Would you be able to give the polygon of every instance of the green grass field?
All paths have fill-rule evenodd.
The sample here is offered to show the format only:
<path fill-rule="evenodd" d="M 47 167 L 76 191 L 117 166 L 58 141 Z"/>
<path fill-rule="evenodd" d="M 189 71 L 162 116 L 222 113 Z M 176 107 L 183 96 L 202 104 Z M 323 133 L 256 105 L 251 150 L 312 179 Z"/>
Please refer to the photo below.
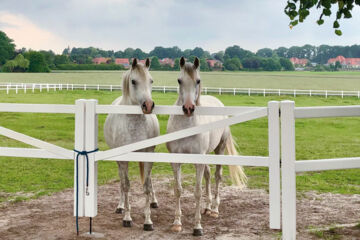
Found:
<path fill-rule="evenodd" d="M 59 191 L 73 186 L 73 162 L 65 160 L 32 159 L 0 157 L 0 202 L 27 199 Z M 297 159 L 313 159 L 360 156 L 360 118 L 331 118 L 329 119 L 301 119 L 296 121 L 296 149 Z M 72 150 L 74 142 L 74 115 L 64 114 L 0 113 L 0 125 Z M 304 173 L 297 176 L 297 188 L 299 192 L 314 190 L 320 192 L 328 192 L 348 194 L 360 193 L 360 168 L 352 170 L 342 170 Z M 98 99 L 100 104 L 109 104 L 121 93 L 102 91 L 75 91 L 71 92 L 63 91 L 62 92 L 15 94 L 0 94 L 0 103 L 54 103 L 73 104 L 76 99 L 83 98 L 93 98 Z M 255 155 L 264 156 L 268 155 L 267 140 L 267 119 L 264 118 L 232 126 L 232 132 L 239 146 L 239 152 L 244 155 Z M 345 98 L 331 97 L 327 99 L 319 97 L 299 97 L 295 98 L 271 96 L 266 97 L 256 96 L 242 96 L 222 95 L 218 97 L 228 106 L 240 105 L 245 106 L 266 106 L 268 101 L 290 99 L 294 100 L 297 106 L 352 105 L 360 103 L 357 98 Z M 245 171 L 249 178 L 249 188 L 268 188 L 268 168 L 246 167 Z M 115 162 L 99 162 L 99 183 L 103 184 L 117 178 L 117 167 Z M 153 93 L 153 97 L 157 105 L 172 105 L 177 97 L 176 93 Z M 153 175 L 167 175 L 172 178 L 172 173 L 170 164 L 154 164 Z M 99 146 L 101 150 L 107 149 L 104 140 L 102 128 L 106 116 L 102 114 L 99 118 Z M 27 146 L 17 142 L 0 136 L 0 146 L 25 147 Z M 168 116 L 159 115 L 161 134 L 165 133 Z M 194 176 L 194 169 L 192 165 L 183 165 L 183 173 L 189 176 Z M 137 177 L 138 172 L 137 163 L 131 163 L 130 170 L 132 177 Z M 160 152 L 166 152 L 165 145 L 159 145 L 156 150 Z M 223 175 L 228 175 L 226 167 Z M 186 183 L 191 184 L 191 179 Z M 226 178 L 227 183 L 230 179 Z"/>
<path fill-rule="evenodd" d="M 330 90 L 360 90 L 360 72 L 205 72 L 201 73 L 203 86 L 208 87 L 252 88 L 297 89 Z M 0 73 L 0 82 L 8 82 L 55 83 L 77 83 L 100 84 L 112 84 L 117 85 L 121 83 L 122 72 L 118 71 L 55 71 L 51 73 Z M 154 86 L 177 86 L 178 72 L 151 71 L 154 81 Z"/>

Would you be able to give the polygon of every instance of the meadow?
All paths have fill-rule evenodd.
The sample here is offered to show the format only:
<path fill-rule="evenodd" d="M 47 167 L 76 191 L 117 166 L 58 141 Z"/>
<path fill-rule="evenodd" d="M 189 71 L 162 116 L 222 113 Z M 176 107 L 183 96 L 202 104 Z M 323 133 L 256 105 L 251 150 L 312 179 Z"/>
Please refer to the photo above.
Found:
<path fill-rule="evenodd" d="M 0 202 L 16 201 L 53 193 L 73 186 L 73 162 L 65 160 L 33 159 L 0 157 Z M 360 156 L 360 120 L 356 118 L 331 118 L 327 119 L 300 119 L 296 121 L 296 152 L 298 160 Z M 0 113 L 0 125 L 11 129 L 67 148 L 72 150 L 74 141 L 74 115 L 67 114 Z M 305 191 L 330 192 L 334 193 L 353 194 L 360 192 L 360 169 L 314 172 L 298 174 L 297 179 L 297 187 L 298 193 Z M 59 92 L 39 93 L 0 94 L 0 102 L 15 103 L 31 103 L 74 104 L 75 100 L 81 98 L 98 99 L 100 104 L 109 104 L 122 93 L 118 92 L 98 91 L 57 91 Z M 287 96 L 240 96 L 222 95 L 217 97 L 227 106 L 266 106 L 268 101 L 289 99 L 295 101 L 297 106 L 355 105 L 360 103 L 358 99 L 350 97 L 342 99 L 338 97 L 330 97 L 326 99 L 321 97 L 307 97 L 303 96 L 294 98 Z M 232 132 L 239 146 L 238 151 L 243 155 L 253 155 L 264 156 L 268 155 L 267 138 L 267 119 L 263 118 L 232 126 Z M 246 167 L 245 171 L 249 178 L 249 188 L 268 188 L 268 175 L 267 168 L 251 167 Z M 99 162 L 99 183 L 104 184 L 118 178 L 116 162 Z M 153 93 L 153 98 L 157 105 L 172 105 L 177 97 L 177 93 Z M 173 177 L 170 165 L 158 163 L 153 167 L 153 175 Z M 103 136 L 103 126 L 106 115 L 99 115 L 99 149 L 104 151 L 107 147 Z M 192 184 L 195 168 L 191 165 L 184 165 L 182 169 L 184 175 L 188 176 L 184 184 Z M 0 136 L 0 146 L 21 147 L 27 147 L 26 145 L 4 137 Z M 165 134 L 168 116 L 164 115 L 159 115 L 161 134 Z M 138 178 L 138 168 L 136 163 L 130 163 L 130 173 L 133 178 Z M 167 152 L 166 148 L 163 144 L 155 149 L 159 152 Z M 229 183 L 227 166 L 224 173 L 226 183 Z"/>
<path fill-rule="evenodd" d="M 240 88 L 292 89 L 332 90 L 354 90 L 358 91 L 360 88 L 360 72 L 201 72 L 203 86 L 207 87 Z M 0 73 L 0 82 L 23 83 L 64 83 L 97 84 L 110 84 L 117 85 L 121 84 L 122 71 L 54 71 L 50 73 Z M 171 72 L 161 71 L 151 71 L 154 81 L 154 86 L 177 86 L 178 71 Z"/>

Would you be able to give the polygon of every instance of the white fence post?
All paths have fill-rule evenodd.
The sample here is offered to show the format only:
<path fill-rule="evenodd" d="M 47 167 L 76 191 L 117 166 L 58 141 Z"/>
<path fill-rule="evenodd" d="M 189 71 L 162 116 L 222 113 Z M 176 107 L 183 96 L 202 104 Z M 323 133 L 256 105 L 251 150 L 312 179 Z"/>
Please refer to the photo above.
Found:
<path fill-rule="evenodd" d="M 252 95 L 251 94 L 251 91 L 249 87 L 248 92 L 248 96 Z"/>
<path fill-rule="evenodd" d="M 294 90 L 294 99 L 296 96 L 296 90 Z"/>
<path fill-rule="evenodd" d="M 344 91 L 341 91 L 341 96 L 343 99 L 344 95 Z"/>
<path fill-rule="evenodd" d="M 16 86 L 16 94 L 18 94 L 18 85 L 16 84 L 15 88 Z"/>
<path fill-rule="evenodd" d="M 296 183 L 295 160 L 296 162 L 295 153 L 295 126 L 294 105 L 294 101 L 281 101 L 281 153 L 282 165 L 281 167 L 282 177 L 282 235 L 283 239 L 290 240 L 296 239 Z"/>
<path fill-rule="evenodd" d="M 236 94 L 236 89 L 234 87 L 233 92 L 234 97 Z"/>
<path fill-rule="evenodd" d="M 92 151 L 97 149 L 98 135 L 98 119 L 96 111 L 97 100 L 91 99 L 92 100 L 87 100 L 85 105 L 86 109 L 85 114 L 85 138 L 86 136 L 85 149 L 87 151 Z M 97 214 L 97 177 L 98 170 L 97 163 L 95 160 L 95 153 L 88 154 L 89 162 L 89 171 L 88 190 L 88 194 L 85 195 L 85 217 L 95 217 Z"/>
<path fill-rule="evenodd" d="M 86 92 L 86 84 L 84 84 L 84 89 Z"/>
<path fill-rule="evenodd" d="M 309 90 L 309 95 L 311 98 L 312 94 L 312 90 Z"/>
<path fill-rule="evenodd" d="M 78 215 L 79 217 L 83 217 L 85 213 L 85 181 L 86 171 L 85 173 L 86 168 L 85 157 L 81 155 L 78 158 L 78 163 L 76 163 L 76 158 L 77 154 L 74 154 L 74 216 Z M 80 99 L 75 101 L 75 146 L 74 146 L 76 150 L 81 151 L 85 150 L 85 100 Z M 76 214 L 76 205 L 78 205 L 78 211 Z"/>
<path fill-rule="evenodd" d="M 71 83 L 71 89 L 73 92 L 74 87 L 73 83 L 72 85 Z"/>
<path fill-rule="evenodd" d="M 326 99 L 328 96 L 328 91 L 326 89 L 325 94 Z"/>
<path fill-rule="evenodd" d="M 222 91 L 220 87 L 219 89 L 219 95 L 223 94 L 222 93 Z"/>
<path fill-rule="evenodd" d="M 47 84 L 46 88 L 47 86 L 47 92 L 49 92 L 49 84 Z"/>
<path fill-rule="evenodd" d="M 101 90 L 100 89 L 99 83 L 97 86 L 97 91 Z"/>
<path fill-rule="evenodd" d="M 9 85 L 7 85 L 6 89 L 6 93 L 9 94 Z"/>
<path fill-rule="evenodd" d="M 280 103 L 277 101 L 272 101 L 268 103 L 268 133 L 269 155 L 269 205 L 270 227 L 272 229 L 281 229 L 281 201 L 280 178 L 280 116 L 279 118 Z"/>
<path fill-rule="evenodd" d="M 205 87 L 205 95 L 207 95 L 207 87 Z"/>
<path fill-rule="evenodd" d="M 24 84 L 24 93 L 28 92 L 27 91 L 27 84 Z"/>
<path fill-rule="evenodd" d="M 266 90 L 264 89 L 263 89 L 263 94 L 264 98 L 266 94 Z"/>
<path fill-rule="evenodd" d="M 35 84 L 32 84 L 32 93 L 36 92 L 35 91 Z"/>

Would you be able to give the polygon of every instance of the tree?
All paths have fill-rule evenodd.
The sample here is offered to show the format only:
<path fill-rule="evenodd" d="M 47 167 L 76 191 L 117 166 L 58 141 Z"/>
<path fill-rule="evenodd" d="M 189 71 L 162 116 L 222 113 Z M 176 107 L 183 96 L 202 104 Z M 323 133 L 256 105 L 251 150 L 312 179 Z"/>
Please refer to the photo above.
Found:
<path fill-rule="evenodd" d="M 281 58 L 280 57 L 279 62 L 282 68 L 286 71 L 294 71 L 295 69 L 292 63 L 289 59 L 285 58 Z"/>
<path fill-rule="evenodd" d="M 261 58 L 256 56 L 251 56 L 253 57 L 249 57 L 242 60 L 242 64 L 244 68 L 252 70 L 258 70 L 261 66 Z"/>
<path fill-rule="evenodd" d="M 12 39 L 8 38 L 8 36 L 2 31 L 0 31 L 0 65 L 2 65 L 8 60 L 13 58 L 15 54 L 15 44 L 14 44 Z"/>
<path fill-rule="evenodd" d="M 66 64 L 70 63 L 70 60 L 68 56 L 66 55 L 56 55 L 54 59 L 54 63 L 56 67 L 57 66 L 61 64 Z"/>
<path fill-rule="evenodd" d="M 155 56 L 155 58 L 154 56 L 151 60 L 151 69 L 154 70 L 160 70 L 161 68 L 161 67 L 158 57 Z"/>
<path fill-rule="evenodd" d="M 178 70 L 180 69 L 180 59 L 178 58 L 176 58 L 174 62 L 174 65 L 173 70 L 177 71 Z"/>
<path fill-rule="evenodd" d="M 285 14 L 288 15 L 291 21 L 290 23 L 290 27 L 296 26 L 299 22 L 303 22 L 310 13 L 310 9 L 316 6 L 316 8 L 321 10 L 321 13 L 317 22 L 319 26 L 324 23 L 323 16 L 331 16 L 332 12 L 331 10 L 332 6 L 337 9 L 336 14 L 336 18 L 333 23 L 333 27 L 335 30 L 335 34 L 342 35 L 342 31 L 338 28 L 340 27 L 339 21 L 343 18 L 347 19 L 352 17 L 351 13 L 353 9 L 356 5 L 360 6 L 360 0 L 300 0 L 302 1 L 296 0 L 288 0 L 285 9 Z"/>
<path fill-rule="evenodd" d="M 213 53 L 213 58 L 222 62 L 224 62 L 224 51 L 220 51 L 218 52 L 214 54 Z"/>
<path fill-rule="evenodd" d="M 278 60 L 277 59 L 269 58 L 264 58 L 261 63 L 263 70 L 268 71 L 279 71 L 281 70 L 281 66 Z"/>
<path fill-rule="evenodd" d="M 241 70 L 242 68 L 241 62 L 240 62 L 239 58 L 233 58 L 225 60 L 224 66 L 226 70 L 233 71 Z"/>
<path fill-rule="evenodd" d="M 203 71 L 209 71 L 211 70 L 205 58 L 201 58 L 200 61 L 200 70 Z"/>
<path fill-rule="evenodd" d="M 26 54 L 26 58 L 30 61 L 29 68 L 29 72 L 50 72 L 50 70 L 45 60 L 44 55 L 39 52 L 34 51 L 30 51 Z"/>
<path fill-rule="evenodd" d="M 236 45 L 234 45 L 234 46 L 226 48 L 225 52 L 225 56 L 224 59 L 237 57 L 238 58 L 241 60 L 247 57 L 255 56 L 253 55 L 255 54 L 247 50 L 245 50 Z"/>
<path fill-rule="evenodd" d="M 269 48 L 262 48 L 264 49 L 259 49 L 256 54 L 257 56 L 262 57 L 269 58 L 273 56 L 273 50 Z"/>
<path fill-rule="evenodd" d="M 10 60 L 5 63 L 3 67 L 3 71 L 6 72 L 25 72 L 29 67 L 29 60 L 25 59 L 23 55 L 22 54 L 18 54 L 15 58 L 14 60 Z"/>

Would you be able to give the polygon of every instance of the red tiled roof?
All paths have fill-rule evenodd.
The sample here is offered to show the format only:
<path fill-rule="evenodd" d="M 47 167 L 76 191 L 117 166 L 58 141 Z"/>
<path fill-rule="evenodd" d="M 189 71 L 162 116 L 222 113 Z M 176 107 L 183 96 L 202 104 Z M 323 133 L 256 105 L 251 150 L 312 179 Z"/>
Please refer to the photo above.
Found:
<path fill-rule="evenodd" d="M 209 64 L 211 68 L 218 67 L 222 67 L 222 62 L 218 60 L 208 59 L 206 60 L 208 64 Z"/>
<path fill-rule="evenodd" d="M 301 59 L 294 57 L 289 59 L 291 60 L 290 61 L 294 64 L 302 65 L 306 65 L 307 64 L 309 60 L 307 59 Z"/>
<path fill-rule="evenodd" d="M 174 60 L 169 58 L 164 58 L 159 60 L 160 65 L 170 65 L 172 68 L 174 65 Z"/>
<path fill-rule="evenodd" d="M 337 56 L 336 58 L 332 58 L 328 60 L 328 64 L 335 64 L 337 62 L 341 62 L 339 63 L 343 65 L 356 66 L 360 66 L 360 58 L 346 58 L 342 56 Z"/>
<path fill-rule="evenodd" d="M 98 57 L 100 58 L 94 58 L 93 57 L 92 62 L 95 64 L 108 63 L 106 62 L 110 59 L 108 58 Z"/>
<path fill-rule="evenodd" d="M 129 64 L 129 59 L 127 58 L 116 58 L 115 60 L 115 64 Z"/>

